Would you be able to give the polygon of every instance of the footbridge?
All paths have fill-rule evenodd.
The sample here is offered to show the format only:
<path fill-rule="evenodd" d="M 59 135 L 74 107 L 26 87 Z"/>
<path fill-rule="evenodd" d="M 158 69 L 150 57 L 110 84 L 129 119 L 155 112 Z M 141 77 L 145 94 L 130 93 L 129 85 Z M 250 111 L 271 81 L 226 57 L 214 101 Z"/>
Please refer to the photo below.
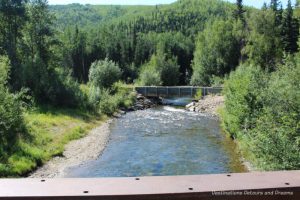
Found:
<path fill-rule="evenodd" d="M 173 87 L 167 86 L 142 86 L 138 87 L 135 87 L 135 90 L 140 94 L 147 97 L 189 97 L 193 98 L 200 90 L 203 97 L 204 96 L 210 94 L 218 94 L 222 92 L 223 88 L 221 87 L 203 87 L 183 86 L 171 86 Z"/>

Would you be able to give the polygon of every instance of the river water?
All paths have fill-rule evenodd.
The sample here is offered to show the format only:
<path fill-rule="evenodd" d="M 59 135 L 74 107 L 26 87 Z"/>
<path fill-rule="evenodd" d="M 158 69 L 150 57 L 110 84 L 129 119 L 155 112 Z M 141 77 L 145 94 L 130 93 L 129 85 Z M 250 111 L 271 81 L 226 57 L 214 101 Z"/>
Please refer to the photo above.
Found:
<path fill-rule="evenodd" d="M 236 148 L 234 143 L 222 133 L 218 121 L 212 118 L 199 114 L 168 106 L 163 106 L 146 110 L 133 112 L 129 113 L 114 121 L 111 126 L 111 133 L 110 140 L 107 147 L 101 156 L 96 160 L 88 162 L 83 165 L 70 168 L 67 173 L 66 177 L 125 177 L 148 176 L 209 174 L 216 173 L 242 172 L 246 171 L 240 160 L 240 155 L 236 152 Z"/>

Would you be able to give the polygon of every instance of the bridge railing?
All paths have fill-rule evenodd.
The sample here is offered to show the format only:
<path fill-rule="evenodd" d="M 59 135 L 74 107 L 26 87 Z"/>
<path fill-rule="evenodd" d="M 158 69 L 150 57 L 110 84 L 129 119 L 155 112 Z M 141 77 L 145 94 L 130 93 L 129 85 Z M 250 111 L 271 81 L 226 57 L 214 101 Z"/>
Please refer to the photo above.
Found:
<path fill-rule="evenodd" d="M 0 179 L 0 200 L 37 199 L 41 200 L 48 199 L 62 200 L 66 199 L 75 200 L 81 199 L 98 200 L 171 200 L 206 200 L 210 199 L 243 200 L 261 199 L 262 200 L 271 199 L 300 200 L 300 171 L 280 171 L 278 172 L 258 172 L 248 173 L 226 174 L 203 175 L 185 176 L 149 177 L 113 178 L 69 179 Z"/>
<path fill-rule="evenodd" d="M 170 87 L 166 86 L 142 86 L 138 87 L 135 87 L 135 89 L 138 93 L 148 97 L 194 97 L 200 89 L 203 96 L 210 94 L 218 94 L 222 92 L 223 88 L 221 87 L 203 87 L 183 86 L 174 86 Z"/>

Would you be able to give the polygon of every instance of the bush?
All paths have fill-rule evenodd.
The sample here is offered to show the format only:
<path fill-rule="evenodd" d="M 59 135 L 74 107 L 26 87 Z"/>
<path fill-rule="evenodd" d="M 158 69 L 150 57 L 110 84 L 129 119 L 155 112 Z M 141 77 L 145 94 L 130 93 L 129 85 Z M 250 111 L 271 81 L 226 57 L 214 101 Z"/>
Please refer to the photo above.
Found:
<path fill-rule="evenodd" d="M 97 87 L 104 88 L 109 88 L 116 82 L 120 79 L 121 75 L 121 71 L 118 65 L 116 64 L 112 61 L 110 61 L 106 58 L 105 60 L 96 61 L 93 63 L 92 63 L 89 74 L 89 79 L 90 83 Z"/>
<path fill-rule="evenodd" d="M 262 104 L 260 96 L 263 92 L 264 86 L 266 85 L 265 80 L 264 73 L 259 67 L 249 66 L 240 66 L 236 71 L 230 74 L 229 79 L 225 81 L 224 89 L 225 99 L 225 109 L 223 115 L 223 124 L 227 132 L 234 138 L 239 134 L 251 127 L 255 121 L 257 115 L 260 111 Z"/>
<path fill-rule="evenodd" d="M 68 72 L 60 68 L 53 69 L 46 66 L 40 58 L 36 56 L 33 63 L 26 63 L 23 68 L 24 68 L 23 73 L 23 85 L 30 89 L 35 100 L 40 104 L 49 104 L 62 107 L 62 106 L 71 107 L 80 107 L 84 101 L 84 96 L 80 89 L 80 85 L 74 80 Z"/>
<path fill-rule="evenodd" d="M 75 81 L 73 77 L 71 77 L 71 75 L 66 72 L 62 70 L 56 70 L 55 73 L 57 78 L 53 80 L 52 84 L 51 85 L 48 89 L 48 96 L 51 104 L 53 104 L 59 106 L 63 106 L 75 108 L 81 107 L 84 108 L 86 107 L 86 103 L 87 98 L 82 91 L 79 83 Z"/>
<path fill-rule="evenodd" d="M 257 165 L 262 168 L 270 170 L 299 169 L 300 167 L 300 120 L 300 93 L 299 89 L 300 83 L 299 76 L 300 78 L 300 60 L 288 59 L 285 65 L 280 67 L 279 70 L 273 73 L 270 78 L 267 89 L 263 95 L 264 103 L 264 107 L 259 117 L 256 122 L 255 127 L 248 132 L 252 136 L 251 145 L 254 147 L 250 149 L 255 153 L 257 160 Z"/>
<path fill-rule="evenodd" d="M 225 107 L 222 115 L 222 119 L 224 127 L 233 137 L 238 139 L 249 154 L 249 157 L 258 168 L 268 170 L 300 169 L 300 140 L 299 129 L 300 116 L 299 112 L 300 108 L 300 94 L 299 89 L 300 65 L 299 58 L 295 59 L 289 58 L 284 66 L 279 67 L 279 70 L 270 74 L 264 72 L 259 68 L 242 66 L 238 68 L 236 72 L 233 72 L 225 83 L 224 94 L 225 92 Z"/>
<path fill-rule="evenodd" d="M 149 68 L 150 69 L 145 69 L 141 72 L 140 77 L 140 79 L 139 84 L 145 86 L 158 86 L 162 85 L 162 84 L 161 78 L 159 72 L 156 71 L 156 70 Z"/>
<path fill-rule="evenodd" d="M 10 93 L 6 88 L 0 87 L 0 153 L 1 157 L 6 153 L 11 151 L 15 144 L 18 138 L 24 131 L 23 120 L 23 116 L 20 102 L 16 95 Z M 1 161 L 3 159 L 1 158 L 0 158 Z"/>
<path fill-rule="evenodd" d="M 100 114 L 112 115 L 115 112 L 121 107 L 124 108 L 129 108 L 133 104 L 135 97 L 135 95 L 131 92 L 133 88 L 126 86 L 120 82 L 116 82 L 118 83 L 115 83 L 111 90 L 106 89 L 93 86 L 90 86 L 89 95 L 89 104 L 92 109 L 96 112 Z"/>
<path fill-rule="evenodd" d="M 23 114 L 20 100 L 19 99 L 19 95 L 10 93 L 5 84 L 6 84 L 8 78 L 9 70 L 9 63 L 7 59 L 1 56 L 0 61 L 0 73 L 1 71 L 0 78 L 0 157 L 0 161 L 1 163 L 14 148 L 16 144 L 19 137 L 25 132 L 23 118 Z"/>
<path fill-rule="evenodd" d="M 99 103 L 99 112 L 107 115 L 111 115 L 115 112 L 117 111 L 119 105 L 120 99 L 118 95 L 110 95 L 109 91 L 107 90 L 102 90 L 101 93 L 101 99 Z"/>
<path fill-rule="evenodd" d="M 198 100 L 202 99 L 203 95 L 202 93 L 202 89 L 198 89 L 195 95 L 194 94 L 194 99 Z"/>

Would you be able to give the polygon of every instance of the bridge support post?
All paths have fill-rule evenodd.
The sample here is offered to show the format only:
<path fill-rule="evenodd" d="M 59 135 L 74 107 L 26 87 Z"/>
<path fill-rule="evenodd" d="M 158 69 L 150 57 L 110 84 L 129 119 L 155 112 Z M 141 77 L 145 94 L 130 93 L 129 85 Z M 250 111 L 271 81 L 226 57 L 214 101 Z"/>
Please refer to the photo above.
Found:
<path fill-rule="evenodd" d="M 167 87 L 167 96 L 169 96 L 169 87 Z"/>

